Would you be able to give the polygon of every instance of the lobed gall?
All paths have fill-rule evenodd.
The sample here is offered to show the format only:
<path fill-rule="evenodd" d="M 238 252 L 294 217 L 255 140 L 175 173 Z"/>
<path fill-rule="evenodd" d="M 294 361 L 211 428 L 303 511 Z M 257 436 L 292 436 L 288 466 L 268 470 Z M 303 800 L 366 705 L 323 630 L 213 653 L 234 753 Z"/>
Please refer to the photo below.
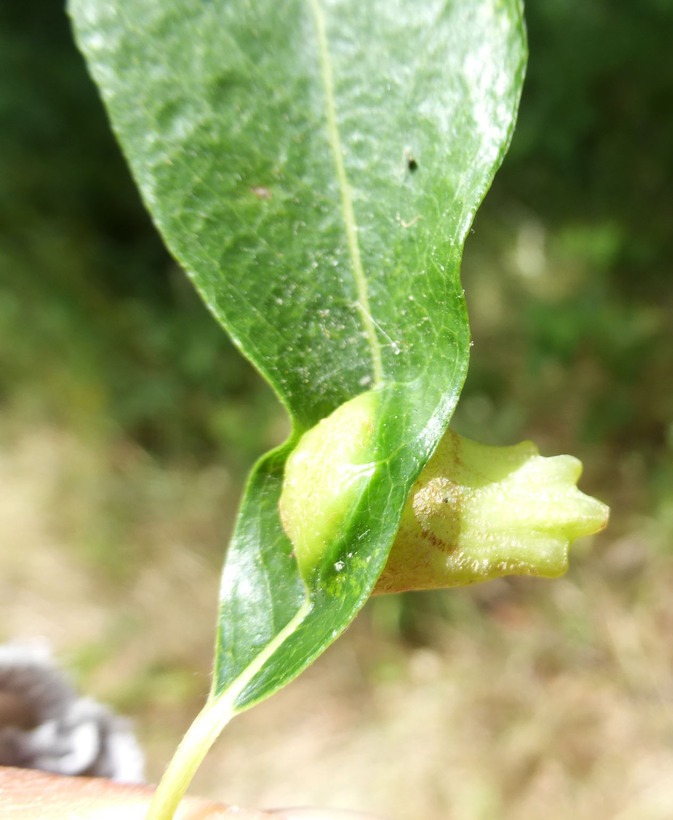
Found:
<path fill-rule="evenodd" d="M 578 537 L 592 534 L 607 526 L 609 510 L 604 504 L 580 492 L 575 485 L 581 473 L 581 463 L 569 455 L 543 458 L 532 441 L 505 447 L 488 446 L 464 438 L 449 429 L 412 488 L 403 513 L 399 530 L 386 565 L 375 589 L 375 593 L 459 586 L 507 575 L 559 576 L 567 570 L 569 545 Z"/>
<path fill-rule="evenodd" d="M 375 467 L 370 451 L 379 394 L 369 391 L 345 403 L 302 436 L 286 462 L 284 480 L 279 503 L 280 516 L 285 531 L 292 543 L 302 576 L 307 580 L 329 549 L 346 530 L 348 522 L 368 484 Z"/>
<path fill-rule="evenodd" d="M 411 489 L 388 560 L 373 593 L 383 593 L 460 586 L 511 574 L 555 577 L 567 570 L 569 545 L 577 538 L 605 528 L 610 510 L 602 503 L 580 492 L 575 485 L 581 473 L 581 462 L 568 455 L 544 458 L 530 441 L 507 447 L 492 447 L 468 440 L 448 429 Z M 369 391 L 347 402 L 305 434 L 286 462 L 284 481 L 279 504 L 282 524 L 294 547 L 301 574 L 306 581 L 345 534 L 375 469 L 372 447 L 379 394 Z"/>

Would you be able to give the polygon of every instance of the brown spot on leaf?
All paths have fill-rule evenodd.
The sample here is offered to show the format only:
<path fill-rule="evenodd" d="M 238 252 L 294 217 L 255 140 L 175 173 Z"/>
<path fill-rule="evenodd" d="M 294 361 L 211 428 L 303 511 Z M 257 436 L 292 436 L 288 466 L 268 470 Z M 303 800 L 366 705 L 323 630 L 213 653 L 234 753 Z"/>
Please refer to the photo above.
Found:
<path fill-rule="evenodd" d="M 267 201 L 271 199 L 271 191 L 267 188 L 263 186 L 250 186 L 249 189 L 252 193 L 260 199 Z"/>

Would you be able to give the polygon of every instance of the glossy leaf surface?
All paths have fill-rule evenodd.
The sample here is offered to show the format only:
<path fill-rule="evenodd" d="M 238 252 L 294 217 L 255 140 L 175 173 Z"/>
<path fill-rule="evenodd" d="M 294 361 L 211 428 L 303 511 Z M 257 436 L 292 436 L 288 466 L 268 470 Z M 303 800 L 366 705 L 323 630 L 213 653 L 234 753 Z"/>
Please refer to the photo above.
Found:
<path fill-rule="evenodd" d="M 145 201 L 162 235 L 213 313 L 275 389 L 293 419 L 292 440 L 260 461 L 248 484 L 224 570 L 213 692 L 222 692 L 275 637 L 308 597 L 311 611 L 298 628 L 278 646 L 238 699 L 240 709 L 270 694 L 298 673 L 347 626 L 369 595 L 386 560 L 410 488 L 448 424 L 467 370 L 469 333 L 458 269 L 465 235 L 511 137 L 526 59 L 523 26 L 517 0 L 258 0 L 72 0 L 71 9 L 78 38 Z M 277 512 L 285 459 L 302 434 L 347 401 L 369 389 L 377 393 L 370 457 L 373 467 L 367 486 L 344 516 L 344 526 L 305 585 Z"/>

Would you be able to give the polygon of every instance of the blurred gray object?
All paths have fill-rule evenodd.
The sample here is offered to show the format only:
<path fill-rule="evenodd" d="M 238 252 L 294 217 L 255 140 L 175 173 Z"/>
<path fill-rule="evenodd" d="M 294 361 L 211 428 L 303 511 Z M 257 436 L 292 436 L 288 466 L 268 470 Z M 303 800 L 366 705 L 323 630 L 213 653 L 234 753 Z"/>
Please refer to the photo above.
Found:
<path fill-rule="evenodd" d="M 0 644 L 0 765 L 36 769 L 57 774 L 107 777 L 124 783 L 138 783 L 143 781 L 143 755 L 133 736 L 127 721 L 114 715 L 108 708 L 88 698 L 80 698 L 63 673 L 55 667 L 49 651 L 44 646 Z"/>

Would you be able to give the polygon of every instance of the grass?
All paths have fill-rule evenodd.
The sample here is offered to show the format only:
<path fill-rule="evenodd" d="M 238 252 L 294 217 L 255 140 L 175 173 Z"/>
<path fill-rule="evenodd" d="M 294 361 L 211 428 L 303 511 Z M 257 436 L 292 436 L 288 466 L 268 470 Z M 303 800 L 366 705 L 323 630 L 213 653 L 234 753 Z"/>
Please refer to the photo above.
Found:
<path fill-rule="evenodd" d="M 373 600 L 348 633 L 305 674 L 279 695 L 236 720 L 205 762 L 194 789 L 234 803 L 259 806 L 322 805 L 373 810 L 394 820 L 526 820 L 531 817 L 626 820 L 668 820 L 673 814 L 673 642 L 672 563 L 666 549 L 666 515 L 634 518 L 616 508 L 611 529 L 593 543 L 578 543 L 569 575 L 555 582 L 509 580 L 465 590 Z M 207 691 L 221 551 L 239 495 L 235 480 L 219 465 L 157 464 L 124 440 L 96 447 L 56 427 L 27 428 L 6 419 L 0 470 L 0 576 L 4 598 L 1 639 L 46 637 L 83 692 L 107 701 L 132 718 L 148 756 L 148 775 L 156 780 Z"/>
<path fill-rule="evenodd" d="M 611 526 L 602 536 L 574 547 L 569 574 L 557 581 L 502 581 L 460 591 L 374 600 L 344 637 L 289 688 L 233 722 L 199 774 L 194 788 L 225 800 L 260 806 L 318 803 L 374 810 L 395 820 L 590 820 L 669 820 L 673 815 L 673 380 L 670 113 L 669 5 L 658 1 L 600 7 L 573 0 L 559 4 L 529 4 L 527 16 L 532 58 L 513 147 L 483 207 L 465 252 L 464 277 L 475 345 L 470 372 L 453 424 L 462 434 L 497 445 L 532 437 L 545 455 L 569 451 L 586 462 L 581 487 L 612 505 Z M 76 50 L 60 3 L 7 3 L 1 36 L 8 112 L 3 144 L 7 183 L 0 248 L 0 593 L 0 640 L 46 638 L 81 689 L 131 716 L 148 754 L 148 774 L 155 781 L 207 694 L 221 558 L 238 501 L 242 476 L 255 456 L 283 437 L 284 424 L 252 372 L 238 357 L 165 253 L 138 199 Z"/>
<path fill-rule="evenodd" d="M 526 215 L 504 220 L 496 208 L 475 226 L 479 241 L 466 250 L 464 276 L 476 348 L 453 426 L 463 434 L 493 444 L 534 438 L 545 455 L 569 451 L 586 462 L 581 488 L 613 506 L 609 530 L 572 548 L 570 573 L 558 581 L 506 580 L 457 591 L 383 598 L 372 601 L 343 638 L 286 690 L 233 722 L 199 771 L 193 790 L 227 801 L 253 806 L 321 805 L 374 811 L 391 820 L 568 820 L 669 820 L 673 815 L 673 626 L 673 501 L 670 288 L 656 297 L 628 298 L 602 272 L 597 256 L 607 242 L 583 229 L 549 233 Z M 207 695 L 221 561 L 240 494 L 242 474 L 255 452 L 282 440 L 286 424 L 245 371 L 236 376 L 233 397 L 218 383 L 204 400 L 204 418 L 220 418 L 219 446 L 190 446 L 189 414 L 173 422 L 176 446 L 158 447 L 104 403 L 93 425 L 87 403 L 51 413 L 52 388 L 25 372 L 0 414 L 0 556 L 1 640 L 45 637 L 84 693 L 100 699 L 132 718 L 148 757 L 148 777 L 155 782 Z M 79 373 L 65 357 L 60 369 L 84 388 L 108 383 L 109 372 Z M 210 319 L 195 305 L 185 336 L 208 348 L 196 331 Z M 239 372 L 227 352 L 207 357 L 215 373 Z M 177 377 L 176 396 L 201 395 Z M 155 377 L 159 386 L 172 366 L 169 354 Z M 176 402 L 163 403 L 160 424 L 166 426 Z M 142 417 L 154 421 L 157 412 L 148 404 Z M 597 241 L 596 259 L 586 250 Z"/>

